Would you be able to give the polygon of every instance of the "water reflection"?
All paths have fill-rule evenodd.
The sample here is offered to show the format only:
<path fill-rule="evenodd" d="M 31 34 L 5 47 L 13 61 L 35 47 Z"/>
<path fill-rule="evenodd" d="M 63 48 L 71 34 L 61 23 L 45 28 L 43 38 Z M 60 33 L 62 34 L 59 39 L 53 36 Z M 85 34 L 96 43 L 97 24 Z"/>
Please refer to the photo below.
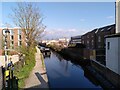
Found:
<path fill-rule="evenodd" d="M 101 87 L 98 82 L 90 73 L 87 69 L 82 67 L 76 62 L 70 61 L 71 60 L 67 58 L 67 60 L 65 57 L 65 59 L 58 54 L 54 52 L 52 52 L 48 55 L 43 56 L 45 57 L 45 61 L 47 72 L 49 83 L 51 88 L 101 88 Z M 47 57 L 45 56 L 49 56 L 49 58 Z"/>

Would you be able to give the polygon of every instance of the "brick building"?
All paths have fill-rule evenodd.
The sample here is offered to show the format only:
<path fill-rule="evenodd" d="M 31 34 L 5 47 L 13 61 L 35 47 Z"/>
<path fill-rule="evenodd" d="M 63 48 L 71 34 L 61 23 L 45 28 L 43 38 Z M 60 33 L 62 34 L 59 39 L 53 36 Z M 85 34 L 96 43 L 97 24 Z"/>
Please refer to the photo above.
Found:
<path fill-rule="evenodd" d="M 105 38 L 103 38 L 107 35 L 115 34 L 115 24 L 107 26 L 106 26 L 98 29 L 98 32 L 96 32 L 96 49 L 105 49 Z"/>
<path fill-rule="evenodd" d="M 81 43 L 85 45 L 87 49 L 95 49 L 96 47 L 96 36 L 95 32 L 98 30 L 96 29 L 93 30 L 81 36 Z"/>
<path fill-rule="evenodd" d="M 108 35 L 115 34 L 115 24 L 111 25 L 109 25 L 104 27 L 98 28 L 95 29 L 89 32 L 88 32 L 85 34 L 81 36 L 81 43 L 85 45 L 86 47 L 84 50 L 84 57 L 89 59 L 93 59 L 98 61 L 103 64 L 105 64 L 105 45 L 106 47 L 105 42 L 105 36 Z"/>
<path fill-rule="evenodd" d="M 98 28 L 86 33 L 87 34 L 85 34 L 81 36 L 81 40 L 82 44 L 85 44 L 88 49 L 104 49 L 105 47 L 105 38 L 103 38 L 107 35 L 110 35 L 115 33 L 115 24 L 107 26 L 99 28 Z"/>
<path fill-rule="evenodd" d="M 7 47 L 10 49 L 16 49 L 17 47 L 23 45 L 21 44 L 25 44 L 25 36 L 21 29 L 19 28 L 8 28 L 9 32 L 10 30 L 10 32 L 7 37 Z M 0 31 L 0 55 L 1 55 L 4 48 L 4 43 L 5 37 L 4 34 L 5 36 L 5 31 L 7 28 L 3 28 L 5 29 L 1 28 Z"/>

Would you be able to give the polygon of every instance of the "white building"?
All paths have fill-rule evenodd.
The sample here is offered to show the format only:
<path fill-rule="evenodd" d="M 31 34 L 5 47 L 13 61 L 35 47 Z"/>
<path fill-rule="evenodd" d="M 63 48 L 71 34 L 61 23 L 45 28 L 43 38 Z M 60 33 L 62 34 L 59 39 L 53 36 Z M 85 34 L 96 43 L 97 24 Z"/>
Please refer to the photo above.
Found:
<path fill-rule="evenodd" d="M 120 0 L 117 0 L 116 3 L 116 34 L 112 35 L 106 37 L 106 67 L 113 71 L 114 72 L 120 75 Z"/>
<path fill-rule="evenodd" d="M 106 37 L 106 67 L 120 75 L 120 34 L 115 34 L 117 35 L 113 35 Z"/>
<path fill-rule="evenodd" d="M 120 0 L 116 0 L 116 33 L 119 33 L 120 31 Z"/>

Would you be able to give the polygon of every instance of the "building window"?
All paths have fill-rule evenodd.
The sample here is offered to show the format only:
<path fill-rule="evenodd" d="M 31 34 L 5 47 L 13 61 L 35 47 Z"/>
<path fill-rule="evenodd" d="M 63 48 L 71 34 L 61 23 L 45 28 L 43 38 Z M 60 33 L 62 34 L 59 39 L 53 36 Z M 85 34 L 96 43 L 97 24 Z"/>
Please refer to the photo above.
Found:
<path fill-rule="evenodd" d="M 101 48 L 100 44 L 98 47 L 99 48 Z"/>
<path fill-rule="evenodd" d="M 89 35 L 87 35 L 87 38 L 89 38 Z"/>
<path fill-rule="evenodd" d="M 109 51 L 110 47 L 110 42 L 107 42 L 107 48 Z"/>
<path fill-rule="evenodd" d="M 11 41 L 10 44 L 10 46 L 13 50 L 14 48 L 14 41 Z"/>
<path fill-rule="evenodd" d="M 18 35 L 21 35 L 22 33 L 22 31 L 20 30 L 18 30 Z"/>
<path fill-rule="evenodd" d="M 12 34 L 10 37 L 10 40 L 13 40 L 14 38 L 14 36 Z"/>
<path fill-rule="evenodd" d="M 18 46 L 21 46 L 22 45 L 22 41 L 18 41 Z"/>
<path fill-rule="evenodd" d="M 14 41 L 11 42 L 13 46 L 14 42 Z"/>
<path fill-rule="evenodd" d="M 21 35 L 18 35 L 18 40 L 21 40 Z"/>
<path fill-rule="evenodd" d="M 13 46 L 14 42 L 12 41 L 11 40 L 10 46 Z"/>
<path fill-rule="evenodd" d="M 20 47 L 22 45 L 22 41 L 18 41 L 20 42 Z"/>
<path fill-rule="evenodd" d="M 84 44 L 84 41 L 81 42 Z"/>
<path fill-rule="evenodd" d="M 87 41 L 87 44 L 89 44 L 89 41 Z"/>
<path fill-rule="evenodd" d="M 98 36 L 98 42 L 101 42 L 101 38 L 102 37 Z"/>
<path fill-rule="evenodd" d="M 10 35 L 14 35 L 14 34 L 13 30 L 8 30 L 10 31 Z"/>
<path fill-rule="evenodd" d="M 94 40 L 92 40 L 92 45 L 94 45 Z"/>

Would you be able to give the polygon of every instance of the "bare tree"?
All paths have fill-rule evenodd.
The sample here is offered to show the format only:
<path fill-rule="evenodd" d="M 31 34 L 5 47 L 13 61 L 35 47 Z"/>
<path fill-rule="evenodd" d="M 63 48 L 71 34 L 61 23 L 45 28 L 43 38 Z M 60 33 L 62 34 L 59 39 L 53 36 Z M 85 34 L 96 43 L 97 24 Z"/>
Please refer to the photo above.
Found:
<path fill-rule="evenodd" d="M 43 20 L 41 12 L 40 14 L 40 9 L 37 7 L 38 6 L 31 3 L 17 3 L 17 8 L 16 6 L 13 10 L 12 18 L 16 26 L 20 27 L 21 28 L 23 33 L 25 34 L 26 38 L 26 42 L 28 46 L 34 45 L 36 39 L 40 38 L 41 37 L 41 33 L 44 32 L 45 27 L 42 22 Z"/>

